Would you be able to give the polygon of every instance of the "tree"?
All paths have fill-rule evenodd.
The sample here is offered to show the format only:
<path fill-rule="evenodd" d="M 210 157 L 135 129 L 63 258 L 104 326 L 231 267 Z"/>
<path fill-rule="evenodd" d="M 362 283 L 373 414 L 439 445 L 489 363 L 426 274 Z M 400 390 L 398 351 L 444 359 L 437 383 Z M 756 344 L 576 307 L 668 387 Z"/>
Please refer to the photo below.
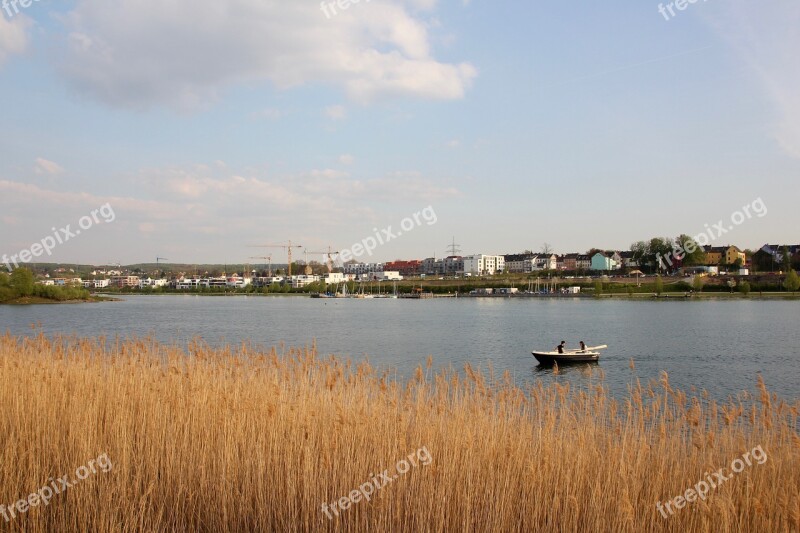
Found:
<path fill-rule="evenodd" d="M 790 268 L 783 283 L 783 287 L 789 291 L 794 292 L 800 289 L 800 278 L 795 270 Z"/>
<path fill-rule="evenodd" d="M 603 283 L 600 281 L 596 281 L 594 285 L 595 292 L 595 296 L 600 297 L 603 293 Z"/>
<path fill-rule="evenodd" d="M 541 247 L 541 253 L 548 256 L 552 255 L 553 251 L 553 250 L 552 246 L 548 243 L 545 242 Z"/>
<path fill-rule="evenodd" d="M 9 275 L 3 272 L 0 272 L 0 287 L 10 287 L 10 280 Z"/>
<path fill-rule="evenodd" d="M 674 242 L 670 239 L 656 237 L 651 239 L 648 245 L 648 258 L 654 269 L 657 270 L 663 269 L 668 270 L 673 266 L 666 259 L 670 259 L 674 265 L 674 250 Z"/>
<path fill-rule="evenodd" d="M 792 270 L 791 265 L 791 258 L 789 252 L 788 247 L 784 246 L 783 248 L 782 255 L 783 259 L 782 260 L 782 264 L 784 272 L 788 272 Z"/>
<path fill-rule="evenodd" d="M 33 294 L 35 285 L 35 280 L 32 272 L 26 268 L 17 268 L 11 273 L 10 280 L 11 287 L 15 289 L 20 296 L 29 296 Z"/>
<path fill-rule="evenodd" d="M 740 283 L 738 288 L 740 293 L 741 293 L 746 296 L 750 293 L 751 289 L 750 283 L 746 281 L 744 281 Z"/>
<path fill-rule="evenodd" d="M 632 244 L 631 243 L 632 260 L 638 263 L 640 267 L 645 267 L 647 262 L 648 246 L 645 241 L 638 241 Z"/>
<path fill-rule="evenodd" d="M 664 288 L 663 281 L 660 275 L 658 275 L 655 280 L 655 291 L 657 295 L 661 295 L 663 292 Z"/>
<path fill-rule="evenodd" d="M 693 284 L 693 290 L 696 292 L 702 292 L 705 282 L 704 278 L 702 276 L 696 275 L 695 275 L 693 279 L 692 286 Z"/>
<path fill-rule="evenodd" d="M 705 263 L 706 255 L 704 250 L 692 237 L 682 234 L 676 238 L 676 243 L 683 256 L 682 259 L 682 264 L 685 266 L 690 266 L 701 265 Z"/>

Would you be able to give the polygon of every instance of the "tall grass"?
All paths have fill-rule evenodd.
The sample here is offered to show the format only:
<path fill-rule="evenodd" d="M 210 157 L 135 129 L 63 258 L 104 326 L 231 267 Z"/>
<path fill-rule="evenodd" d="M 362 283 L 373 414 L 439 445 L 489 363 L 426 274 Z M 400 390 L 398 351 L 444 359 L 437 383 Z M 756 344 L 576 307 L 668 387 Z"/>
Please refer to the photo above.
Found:
<path fill-rule="evenodd" d="M 114 469 L 93 476 L 8 522 L 0 518 L 2 531 L 658 531 L 800 531 L 800 439 L 797 432 L 798 407 L 771 396 L 760 382 L 757 395 L 742 394 L 722 404 L 671 389 L 667 378 L 633 386 L 628 398 L 617 400 L 608 394 L 597 371 L 582 389 L 538 383 L 519 389 L 508 376 L 495 377 L 468 367 L 462 372 L 434 371 L 429 360 L 408 383 L 396 383 L 369 365 L 318 356 L 313 348 L 260 351 L 246 345 L 213 349 L 196 340 L 184 350 L 147 339 L 115 342 L 99 339 L 0 336 L 0 503 L 11 504 L 105 451 Z M 750 467 L 708 495 L 665 519 L 656 507 L 760 444 L 768 455 L 767 463 Z M 338 499 L 424 445 L 434 459 L 429 466 L 419 466 L 329 521 L 320 506 Z"/>

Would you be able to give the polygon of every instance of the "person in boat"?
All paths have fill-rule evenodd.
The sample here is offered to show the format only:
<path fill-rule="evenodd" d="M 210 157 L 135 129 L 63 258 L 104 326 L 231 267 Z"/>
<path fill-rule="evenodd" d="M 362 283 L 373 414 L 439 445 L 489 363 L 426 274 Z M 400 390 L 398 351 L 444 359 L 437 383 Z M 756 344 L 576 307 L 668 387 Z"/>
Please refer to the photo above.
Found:
<path fill-rule="evenodd" d="M 580 341 L 580 350 L 583 354 L 584 353 L 588 350 L 584 341 Z"/>
<path fill-rule="evenodd" d="M 560 354 L 563 354 L 566 342 L 562 340 L 560 344 L 556 347 L 556 351 Z"/>

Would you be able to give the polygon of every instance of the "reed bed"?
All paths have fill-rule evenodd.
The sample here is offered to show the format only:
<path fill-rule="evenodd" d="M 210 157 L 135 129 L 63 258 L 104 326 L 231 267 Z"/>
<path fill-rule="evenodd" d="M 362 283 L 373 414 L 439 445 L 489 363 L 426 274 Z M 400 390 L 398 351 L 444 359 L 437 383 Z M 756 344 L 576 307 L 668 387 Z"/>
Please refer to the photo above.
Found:
<path fill-rule="evenodd" d="M 184 347 L 164 345 L 150 339 L 115 341 L 105 339 L 49 338 L 34 333 L 31 337 L 0 336 L 0 502 L 8 506 L 105 452 L 114 468 L 88 477 L 43 504 L 0 523 L 2 531 L 620 531 L 724 531 L 800 532 L 800 440 L 797 430 L 799 404 L 779 400 L 754 378 L 755 394 L 744 393 L 720 403 L 672 389 L 666 376 L 643 384 L 633 377 L 629 398 L 611 398 L 596 370 L 582 387 L 535 382 L 520 388 L 510 378 L 472 369 L 435 371 L 429 359 L 410 381 L 398 383 L 368 364 L 318 356 L 314 348 L 261 350 L 245 345 L 214 349 L 197 340 Z M 655 505 L 673 498 L 758 445 L 769 459 L 749 466 L 707 496 L 664 518 Z M 338 500 L 422 446 L 430 453 L 430 464 L 417 466 L 373 494 L 329 520 L 321 506 Z"/>

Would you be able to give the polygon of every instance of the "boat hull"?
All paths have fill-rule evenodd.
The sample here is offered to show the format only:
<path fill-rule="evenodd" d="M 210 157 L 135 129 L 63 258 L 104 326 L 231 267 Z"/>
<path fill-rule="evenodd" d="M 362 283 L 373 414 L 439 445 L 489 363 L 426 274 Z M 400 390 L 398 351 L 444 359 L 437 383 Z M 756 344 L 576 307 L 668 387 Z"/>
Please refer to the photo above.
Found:
<path fill-rule="evenodd" d="M 556 363 L 560 365 L 565 364 L 588 363 L 598 362 L 601 355 L 597 352 L 571 353 L 561 354 L 557 352 L 534 352 L 531 353 L 542 365 L 552 365 Z"/>

